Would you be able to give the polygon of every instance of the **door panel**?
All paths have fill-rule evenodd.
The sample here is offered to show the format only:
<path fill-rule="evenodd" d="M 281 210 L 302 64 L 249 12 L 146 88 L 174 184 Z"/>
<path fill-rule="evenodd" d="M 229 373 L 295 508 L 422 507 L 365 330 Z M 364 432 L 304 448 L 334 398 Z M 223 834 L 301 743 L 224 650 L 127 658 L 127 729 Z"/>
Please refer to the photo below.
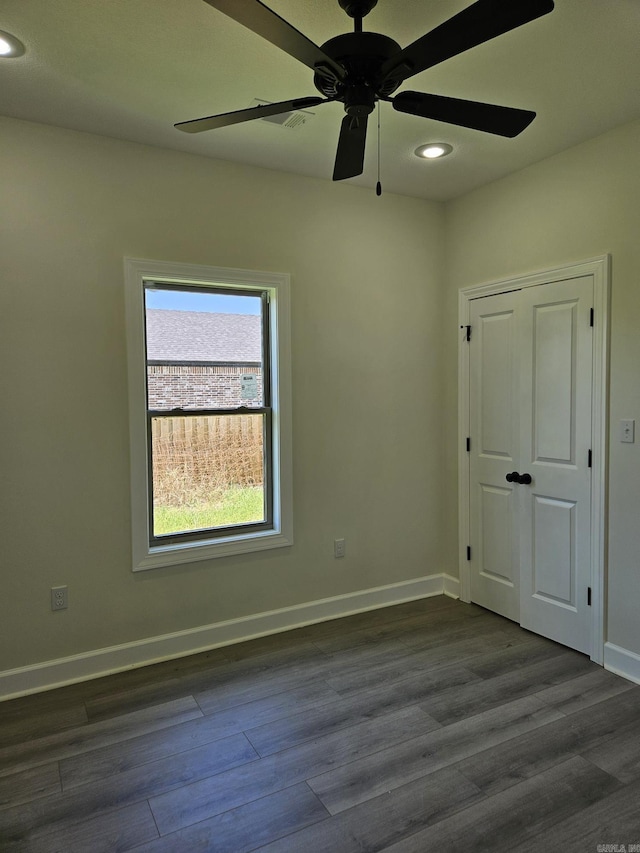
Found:
<path fill-rule="evenodd" d="M 481 574 L 487 578 L 514 586 L 514 573 L 511 530 L 513 525 L 512 510 L 512 490 L 480 484 L 480 508 L 481 521 L 480 528 Z"/>
<path fill-rule="evenodd" d="M 513 352 L 514 320 L 513 309 L 505 310 L 494 313 L 498 306 L 494 305 L 489 313 L 480 314 L 476 319 L 479 355 L 479 369 L 476 379 L 480 383 L 479 392 L 480 409 L 479 428 L 479 449 L 482 455 L 512 459 L 513 455 L 515 435 L 511 408 L 513 389 L 511 362 Z M 487 311 L 487 306 L 483 304 L 483 309 Z"/>
<path fill-rule="evenodd" d="M 575 458 L 573 419 L 575 411 L 575 388 L 573 384 L 575 359 L 574 351 L 577 305 L 574 301 L 533 307 L 533 400 L 533 425 L 534 449 L 533 458 L 540 461 L 573 462 Z"/>
<path fill-rule="evenodd" d="M 535 497 L 533 507 L 533 518 L 534 544 L 532 557 L 533 595 L 538 599 L 561 604 L 575 609 L 575 573 L 576 569 L 575 526 L 576 506 L 574 502 L 539 497 Z M 557 571 L 557 565 L 565 567 L 565 571 Z"/>

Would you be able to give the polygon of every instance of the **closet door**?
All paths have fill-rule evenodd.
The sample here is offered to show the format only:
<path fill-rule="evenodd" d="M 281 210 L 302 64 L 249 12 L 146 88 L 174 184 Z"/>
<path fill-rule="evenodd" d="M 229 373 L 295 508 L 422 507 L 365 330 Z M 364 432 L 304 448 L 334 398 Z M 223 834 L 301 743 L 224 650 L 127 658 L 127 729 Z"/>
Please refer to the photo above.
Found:
<path fill-rule="evenodd" d="M 517 622 L 528 629 L 579 650 L 589 652 L 591 624 L 589 605 L 591 522 L 591 446 L 592 332 L 589 313 L 593 304 L 592 278 L 575 278 L 474 300 L 471 306 L 470 377 L 470 468 L 471 600 Z"/>
<path fill-rule="evenodd" d="M 518 291 L 475 299 L 471 304 L 470 378 L 470 465 L 471 601 L 515 621 L 519 621 L 519 538 L 517 486 L 506 479 L 517 467 L 520 456 L 519 421 L 519 336 Z"/>
<path fill-rule="evenodd" d="M 591 278 L 578 278 L 521 290 L 520 373 L 521 402 L 519 471 L 530 474 L 532 483 L 519 486 L 521 591 L 520 598 L 520 622 L 522 626 L 580 651 L 589 652 L 591 628 L 589 589 L 591 574 L 591 508 L 592 332 L 590 316 L 593 299 Z"/>

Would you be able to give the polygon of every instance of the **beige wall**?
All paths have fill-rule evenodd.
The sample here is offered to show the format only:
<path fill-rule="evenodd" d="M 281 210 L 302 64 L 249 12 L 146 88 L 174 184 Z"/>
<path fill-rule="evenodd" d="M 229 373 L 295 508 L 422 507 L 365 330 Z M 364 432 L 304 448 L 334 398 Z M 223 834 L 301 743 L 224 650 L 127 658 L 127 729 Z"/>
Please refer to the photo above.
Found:
<path fill-rule="evenodd" d="M 441 281 L 443 249 L 442 208 L 437 204 L 313 180 L 3 118 L 0 122 L 0 325 L 0 398 L 2 405 L 0 532 L 4 601 L 1 620 L 0 671 L 413 578 L 442 571 L 441 433 L 442 383 Z M 292 275 L 295 539 L 293 548 L 133 575 L 130 569 L 128 429 L 123 283 L 123 256 L 287 272 Z M 49 588 L 60 583 L 69 585 L 70 608 L 63 613 L 50 613 Z M 346 537 L 347 558 L 333 559 L 333 538 Z"/>
<path fill-rule="evenodd" d="M 612 257 L 609 451 L 610 455 L 609 496 L 608 641 L 640 655 L 640 395 L 640 123 L 636 121 L 472 193 L 446 206 L 447 271 L 446 328 L 456 329 L 458 288 L 547 269 L 609 253 Z M 448 334 L 446 346 L 447 430 L 447 472 L 449 518 L 455 517 L 456 419 L 456 337 Z M 638 428 L 636 444 L 620 444 L 617 426 L 621 418 L 636 418 Z M 455 546 L 455 537 L 450 530 L 447 544 Z M 454 551 L 449 551 L 446 563 L 456 560 Z"/>
<path fill-rule="evenodd" d="M 554 267 L 611 252 L 613 260 L 611 334 L 609 640 L 639 655 L 640 541 L 640 443 L 622 446 L 616 439 L 619 418 L 636 418 L 640 433 L 640 204 L 640 123 L 633 123 L 477 191 L 445 206 L 282 174 L 1 118 L 0 178 L 3 194 L 0 221 L 0 399 L 2 403 L 0 554 L 6 603 L 0 625 L 0 671 L 440 572 L 457 573 L 456 470 L 457 288 Z M 288 549 L 137 574 L 130 572 L 128 433 L 122 257 L 127 256 L 286 272 L 292 274 L 295 545 Z M 68 583 L 71 607 L 62 614 L 49 612 L 49 587 Z M 348 558 L 333 560 L 333 538 L 346 537 Z"/>

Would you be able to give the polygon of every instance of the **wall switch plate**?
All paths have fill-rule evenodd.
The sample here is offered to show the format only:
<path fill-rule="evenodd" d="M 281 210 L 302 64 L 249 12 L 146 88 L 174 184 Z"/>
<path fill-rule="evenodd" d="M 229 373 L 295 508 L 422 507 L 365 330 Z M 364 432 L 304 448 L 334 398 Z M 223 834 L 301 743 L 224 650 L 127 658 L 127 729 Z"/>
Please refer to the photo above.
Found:
<path fill-rule="evenodd" d="M 634 443 L 635 439 L 635 419 L 624 419 L 620 421 L 620 441 L 627 443 Z"/>
<path fill-rule="evenodd" d="M 55 611 L 67 609 L 68 605 L 68 587 L 66 585 L 51 588 L 51 610 Z"/>
<path fill-rule="evenodd" d="M 334 540 L 334 558 L 341 558 L 345 557 L 346 551 L 346 543 L 344 538 Z"/>

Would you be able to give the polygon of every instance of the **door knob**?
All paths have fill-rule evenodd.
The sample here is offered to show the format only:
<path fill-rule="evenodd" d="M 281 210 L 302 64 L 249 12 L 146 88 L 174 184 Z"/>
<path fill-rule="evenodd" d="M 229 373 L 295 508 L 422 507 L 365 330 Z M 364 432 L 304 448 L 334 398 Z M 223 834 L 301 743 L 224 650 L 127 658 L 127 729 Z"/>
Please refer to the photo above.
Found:
<path fill-rule="evenodd" d="M 512 483 L 524 484 L 527 485 L 532 483 L 532 476 L 528 473 L 520 474 L 516 471 L 506 474 L 506 481 Z"/>

